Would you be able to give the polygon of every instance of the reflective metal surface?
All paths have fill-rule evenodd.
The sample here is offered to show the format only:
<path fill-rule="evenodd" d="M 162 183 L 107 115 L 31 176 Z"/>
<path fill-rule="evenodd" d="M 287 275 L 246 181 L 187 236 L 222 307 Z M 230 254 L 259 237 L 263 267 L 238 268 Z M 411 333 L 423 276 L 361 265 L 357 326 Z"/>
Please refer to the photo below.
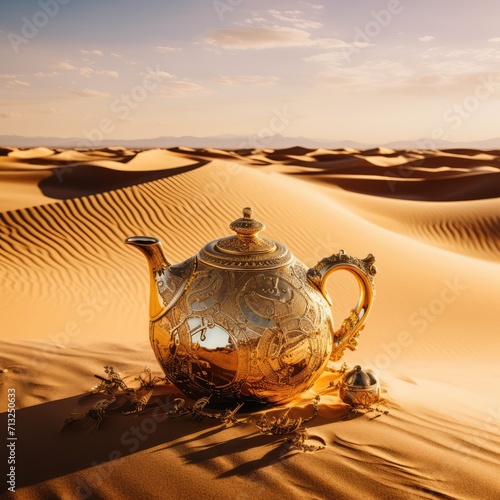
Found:
<path fill-rule="evenodd" d="M 158 239 L 143 237 L 128 238 L 126 242 L 140 249 L 149 261 L 151 286 L 150 309 L 150 340 L 156 356 L 168 379 L 190 398 L 210 397 L 210 403 L 237 401 L 271 404 L 287 402 L 313 385 L 329 359 L 338 360 L 347 348 L 356 349 L 358 336 L 369 313 L 374 298 L 373 277 L 376 272 L 374 256 L 370 255 L 362 261 L 342 251 L 322 260 L 309 271 L 283 244 L 257 235 L 266 226 L 252 218 L 251 208 L 244 208 L 243 217 L 230 224 L 236 235 L 208 243 L 197 255 L 174 267 L 167 262 Z M 326 284 L 329 274 L 340 269 L 352 271 L 360 286 L 359 302 L 338 330 L 334 330 Z"/>
<path fill-rule="evenodd" d="M 377 403 L 380 399 L 380 385 L 378 379 L 373 373 L 365 371 L 358 365 L 343 376 L 340 386 L 339 395 L 343 402 L 353 407 L 368 408 Z"/>

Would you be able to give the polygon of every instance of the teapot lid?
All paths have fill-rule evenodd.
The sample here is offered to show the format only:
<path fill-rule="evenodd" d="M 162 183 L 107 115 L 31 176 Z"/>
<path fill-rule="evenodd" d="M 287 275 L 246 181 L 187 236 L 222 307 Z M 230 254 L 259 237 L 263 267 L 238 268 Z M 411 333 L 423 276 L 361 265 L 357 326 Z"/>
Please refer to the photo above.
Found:
<path fill-rule="evenodd" d="M 265 224 L 253 218 L 253 211 L 249 206 L 242 210 L 244 216 L 232 222 L 229 226 L 237 234 L 231 236 L 212 241 L 203 247 L 197 256 L 201 261 L 212 266 L 231 270 L 270 269 L 277 268 L 288 264 L 293 260 L 293 256 L 286 246 L 273 240 L 258 236 L 258 234 L 265 229 Z"/>

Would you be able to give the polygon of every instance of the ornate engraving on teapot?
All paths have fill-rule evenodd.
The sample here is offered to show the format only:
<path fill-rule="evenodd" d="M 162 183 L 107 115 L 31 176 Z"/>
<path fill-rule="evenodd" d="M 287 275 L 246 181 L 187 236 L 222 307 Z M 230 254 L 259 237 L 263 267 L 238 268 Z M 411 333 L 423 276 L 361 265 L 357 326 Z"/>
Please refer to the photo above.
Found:
<path fill-rule="evenodd" d="M 348 256 L 342 251 L 323 260 L 309 270 L 281 243 L 257 236 L 266 226 L 253 218 L 251 209 L 245 208 L 242 217 L 230 224 L 236 235 L 213 241 L 204 246 L 197 255 L 176 266 L 168 264 L 158 239 L 143 237 L 128 238 L 126 242 L 139 248 L 149 261 L 151 286 L 150 309 L 150 340 L 156 356 L 168 379 L 191 398 L 210 397 L 211 403 L 230 402 L 284 403 L 311 387 L 330 359 L 339 359 L 347 347 L 353 349 L 371 307 L 374 295 L 373 276 L 376 271 L 372 254 L 362 261 Z M 345 269 L 354 273 L 360 284 L 360 300 L 340 329 L 334 330 L 325 283 L 330 273 L 338 269 Z"/>

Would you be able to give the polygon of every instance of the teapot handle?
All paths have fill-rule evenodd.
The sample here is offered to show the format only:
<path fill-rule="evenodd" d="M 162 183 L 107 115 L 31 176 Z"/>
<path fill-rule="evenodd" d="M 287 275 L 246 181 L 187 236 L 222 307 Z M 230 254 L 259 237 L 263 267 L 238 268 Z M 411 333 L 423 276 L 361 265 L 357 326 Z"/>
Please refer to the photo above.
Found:
<path fill-rule="evenodd" d="M 349 316 L 343 322 L 340 328 L 333 333 L 334 345 L 330 359 L 336 361 L 341 358 L 346 348 L 354 351 L 357 347 L 357 338 L 364 327 L 365 321 L 371 309 L 375 294 L 373 277 L 377 271 L 375 264 L 375 258 L 371 253 L 363 260 L 347 255 L 343 249 L 339 253 L 323 259 L 307 272 L 308 279 L 315 287 L 319 289 L 331 307 L 332 302 L 327 290 L 326 285 L 329 275 L 335 271 L 344 270 L 352 272 L 358 281 L 360 293 L 358 303 L 350 312 Z"/>

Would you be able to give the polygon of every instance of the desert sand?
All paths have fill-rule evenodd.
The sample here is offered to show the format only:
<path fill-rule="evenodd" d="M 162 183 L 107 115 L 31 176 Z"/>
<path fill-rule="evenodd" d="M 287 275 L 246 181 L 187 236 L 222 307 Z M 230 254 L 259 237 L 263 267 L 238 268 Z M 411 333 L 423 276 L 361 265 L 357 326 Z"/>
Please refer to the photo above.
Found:
<path fill-rule="evenodd" d="M 434 151 L 270 149 L 226 151 L 213 149 L 129 150 L 118 147 L 87 152 L 36 148 L 29 150 L 3 147 L 0 158 L 0 329 L 0 435 L 6 431 L 7 389 L 16 388 L 16 499 L 65 498 L 185 498 L 241 500 L 258 498 L 385 499 L 492 499 L 500 496 L 500 329 L 499 325 L 500 273 L 500 151 L 463 150 Z M 289 451 L 281 436 L 262 435 L 253 424 L 225 428 L 210 418 L 198 422 L 188 417 L 151 424 L 151 409 L 176 389 L 166 386 L 142 415 L 122 416 L 118 411 L 104 418 L 98 430 L 76 426 L 60 431 L 67 415 L 88 410 L 100 397 L 85 395 L 106 364 L 127 375 L 148 368 L 162 375 L 148 341 L 148 275 L 143 257 L 122 243 L 127 236 L 142 234 L 161 238 L 170 262 L 180 262 L 195 254 L 207 242 L 232 233 L 228 226 L 248 205 L 267 227 L 264 235 L 286 244 L 297 258 L 309 266 L 341 249 L 362 258 L 371 252 L 377 257 L 376 300 L 355 352 L 348 351 L 341 361 L 371 369 L 380 376 L 387 414 L 367 413 L 346 420 L 347 408 L 328 384 L 337 375 L 326 371 L 311 390 L 294 403 L 293 415 L 309 415 L 312 398 L 320 393 L 319 415 L 307 425 L 312 443 L 324 442 L 327 448 L 313 452 Z M 358 298 L 353 278 L 337 273 L 329 284 L 335 322 L 338 327 Z M 141 439 L 132 436 L 135 428 L 142 429 Z"/>

